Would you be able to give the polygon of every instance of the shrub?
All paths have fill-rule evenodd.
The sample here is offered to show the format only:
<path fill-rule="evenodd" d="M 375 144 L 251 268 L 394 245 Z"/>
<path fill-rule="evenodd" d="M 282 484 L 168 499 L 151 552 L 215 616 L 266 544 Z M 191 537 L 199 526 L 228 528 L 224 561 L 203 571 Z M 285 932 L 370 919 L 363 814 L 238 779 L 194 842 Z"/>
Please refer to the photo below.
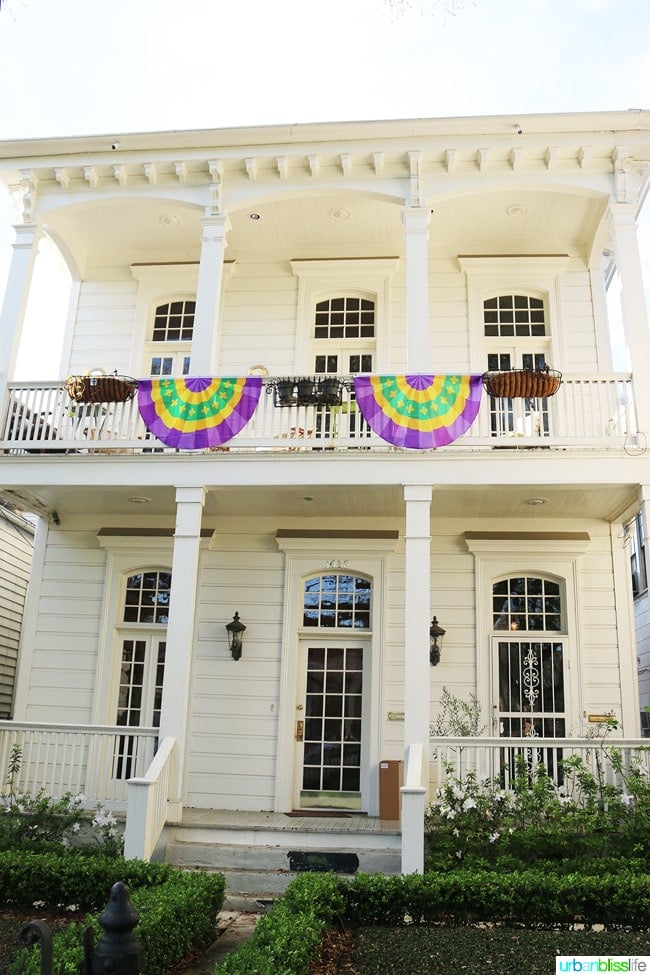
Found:
<path fill-rule="evenodd" d="M 216 919 L 224 900 L 225 879 L 222 874 L 186 873 L 172 866 L 133 860 L 125 861 L 112 857 L 87 857 L 80 853 L 55 856 L 43 854 L 14 853 L 0 854 L 0 898 L 6 903 L 27 907 L 35 902 L 48 907 L 64 907 L 73 905 L 84 911 L 95 911 L 98 915 L 88 918 L 83 926 L 75 924 L 55 933 L 53 940 L 54 968 L 58 975 L 78 975 L 83 963 L 82 929 L 86 926 L 92 927 L 96 943 L 103 933 L 97 917 L 106 905 L 113 884 L 121 880 L 128 888 L 131 901 L 140 918 L 135 932 L 142 944 L 144 957 L 143 975 L 158 975 L 170 969 L 187 955 L 190 949 L 207 945 L 214 935 Z M 11 972 L 37 975 L 40 963 L 38 952 L 24 951 L 14 963 Z"/>

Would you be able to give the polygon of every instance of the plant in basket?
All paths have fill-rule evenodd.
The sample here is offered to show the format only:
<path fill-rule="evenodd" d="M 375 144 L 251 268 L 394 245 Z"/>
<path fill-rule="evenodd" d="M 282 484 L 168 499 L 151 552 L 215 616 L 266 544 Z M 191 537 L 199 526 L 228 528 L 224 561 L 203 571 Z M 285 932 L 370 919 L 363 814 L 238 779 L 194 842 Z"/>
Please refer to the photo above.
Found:
<path fill-rule="evenodd" d="M 82 375 L 69 375 L 65 381 L 64 386 L 69 397 L 76 402 L 85 403 L 125 402 L 133 397 L 137 389 L 137 381 L 131 377 L 119 376 L 116 371 L 112 374 L 108 375 L 97 369 Z"/>

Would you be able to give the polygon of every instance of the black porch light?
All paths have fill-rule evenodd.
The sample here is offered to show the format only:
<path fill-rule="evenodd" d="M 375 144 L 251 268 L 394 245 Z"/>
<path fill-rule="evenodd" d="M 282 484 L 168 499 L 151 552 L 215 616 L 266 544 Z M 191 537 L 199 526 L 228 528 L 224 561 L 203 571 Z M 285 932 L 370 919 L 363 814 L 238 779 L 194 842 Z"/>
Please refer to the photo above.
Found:
<path fill-rule="evenodd" d="M 446 632 L 446 630 L 440 626 L 437 617 L 434 616 L 429 630 L 430 640 L 430 662 L 432 666 L 436 666 L 440 662 L 442 646 L 442 640 Z"/>
<path fill-rule="evenodd" d="M 226 625 L 229 647 L 234 660 L 238 660 L 241 658 L 243 645 L 243 634 L 247 627 L 240 621 L 239 613 L 235 612 L 232 621 Z"/>

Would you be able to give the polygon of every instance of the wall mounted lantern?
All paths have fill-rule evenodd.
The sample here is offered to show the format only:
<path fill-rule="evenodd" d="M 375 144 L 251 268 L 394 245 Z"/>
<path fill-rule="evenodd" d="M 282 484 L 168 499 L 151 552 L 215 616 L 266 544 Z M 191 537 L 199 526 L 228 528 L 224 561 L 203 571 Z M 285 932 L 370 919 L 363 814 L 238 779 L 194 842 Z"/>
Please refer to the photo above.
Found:
<path fill-rule="evenodd" d="M 430 640 L 430 662 L 432 666 L 436 666 L 440 662 L 442 646 L 442 641 L 445 634 L 446 630 L 441 627 L 436 616 L 434 616 L 429 630 Z"/>
<path fill-rule="evenodd" d="M 235 612 L 232 621 L 226 625 L 229 647 L 234 660 L 238 660 L 242 657 L 243 641 L 243 634 L 247 628 L 240 620 L 239 613 Z"/>

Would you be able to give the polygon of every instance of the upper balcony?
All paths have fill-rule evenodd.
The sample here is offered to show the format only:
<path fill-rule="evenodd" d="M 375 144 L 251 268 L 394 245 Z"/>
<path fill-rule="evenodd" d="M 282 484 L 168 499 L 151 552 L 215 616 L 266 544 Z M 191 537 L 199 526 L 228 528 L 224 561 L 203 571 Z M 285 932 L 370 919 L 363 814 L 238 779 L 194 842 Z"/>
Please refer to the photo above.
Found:
<path fill-rule="evenodd" d="M 450 444 L 436 448 L 444 452 L 492 448 L 552 448 L 578 450 L 590 449 L 619 451 L 639 445 L 632 376 L 626 372 L 605 374 L 565 375 L 557 393 L 550 397 L 495 398 L 483 391 L 477 416 L 464 434 Z M 6 454 L 128 454 L 176 453 L 176 448 L 165 446 L 149 432 L 140 414 L 137 394 L 123 402 L 78 402 L 69 395 L 63 382 L 26 382 L 9 384 L 7 397 L 0 414 L 0 450 Z M 399 450 L 374 432 L 360 413 L 355 397 L 352 377 L 339 377 L 339 392 L 333 402 L 312 393 L 302 394 L 296 376 L 290 389 L 281 392 L 278 378 L 264 377 L 258 405 L 242 431 L 219 447 L 207 448 L 203 451 L 254 452 L 343 451 L 355 448 L 371 451 Z M 307 385 L 315 382 L 315 377 L 304 377 Z"/>

